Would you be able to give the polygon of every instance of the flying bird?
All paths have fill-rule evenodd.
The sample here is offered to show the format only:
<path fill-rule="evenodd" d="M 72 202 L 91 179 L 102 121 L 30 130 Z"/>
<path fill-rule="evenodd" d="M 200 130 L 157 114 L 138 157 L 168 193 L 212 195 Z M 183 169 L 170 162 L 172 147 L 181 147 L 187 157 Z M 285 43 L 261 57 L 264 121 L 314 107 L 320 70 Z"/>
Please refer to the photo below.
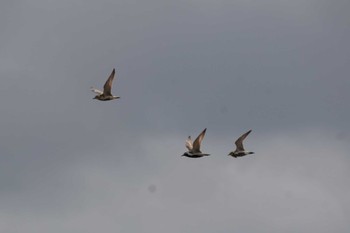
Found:
<path fill-rule="evenodd" d="M 110 75 L 105 84 L 104 83 L 103 91 L 98 90 L 93 87 L 91 87 L 91 91 L 92 91 L 97 94 L 93 99 L 96 99 L 102 101 L 107 101 L 115 99 L 119 99 L 121 97 L 117 96 L 113 96 L 111 92 L 112 85 L 115 74 L 115 70 L 114 68 L 112 72 Z"/>
<path fill-rule="evenodd" d="M 235 157 L 235 158 L 244 156 L 250 154 L 254 154 L 254 152 L 246 151 L 243 146 L 243 140 L 249 135 L 252 130 L 249 130 L 249 131 L 245 133 L 241 136 L 235 141 L 236 149 L 236 150 L 229 153 L 230 156 Z"/>
<path fill-rule="evenodd" d="M 204 156 L 208 156 L 211 154 L 206 154 L 201 152 L 200 150 L 200 146 L 202 141 L 204 137 L 206 132 L 206 127 L 199 135 L 192 144 L 192 140 L 190 135 L 186 141 L 185 145 L 188 150 L 188 151 L 183 154 L 182 156 L 184 156 L 192 158 L 199 158 Z"/>

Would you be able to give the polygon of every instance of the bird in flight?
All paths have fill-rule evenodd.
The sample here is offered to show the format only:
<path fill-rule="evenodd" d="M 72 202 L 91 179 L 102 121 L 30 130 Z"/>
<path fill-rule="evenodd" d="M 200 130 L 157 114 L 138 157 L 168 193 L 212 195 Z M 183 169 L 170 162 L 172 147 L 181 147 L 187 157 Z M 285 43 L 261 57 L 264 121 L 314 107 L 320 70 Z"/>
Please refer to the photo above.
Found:
<path fill-rule="evenodd" d="M 91 91 L 92 91 L 97 94 L 93 99 L 96 99 L 102 101 L 107 101 L 115 99 L 119 99 L 121 97 L 117 96 L 113 96 L 111 92 L 112 85 L 115 74 L 115 70 L 114 68 L 112 72 L 110 75 L 105 84 L 104 83 L 103 91 L 98 90 L 93 87 L 91 87 Z"/>
<path fill-rule="evenodd" d="M 199 135 L 192 144 L 191 136 L 190 135 L 186 141 L 185 145 L 188 150 L 188 151 L 183 154 L 182 156 L 184 156 L 192 158 L 199 158 L 204 156 L 208 156 L 211 154 L 206 154 L 201 152 L 200 150 L 200 146 L 202 141 L 204 137 L 206 132 L 206 127 Z"/>
<path fill-rule="evenodd" d="M 240 136 L 235 142 L 236 148 L 236 150 L 229 153 L 230 156 L 235 157 L 235 158 L 244 156 L 250 154 L 254 154 L 254 152 L 246 151 L 244 148 L 243 144 L 243 140 L 249 135 L 252 130 L 249 130 L 249 131 Z"/>

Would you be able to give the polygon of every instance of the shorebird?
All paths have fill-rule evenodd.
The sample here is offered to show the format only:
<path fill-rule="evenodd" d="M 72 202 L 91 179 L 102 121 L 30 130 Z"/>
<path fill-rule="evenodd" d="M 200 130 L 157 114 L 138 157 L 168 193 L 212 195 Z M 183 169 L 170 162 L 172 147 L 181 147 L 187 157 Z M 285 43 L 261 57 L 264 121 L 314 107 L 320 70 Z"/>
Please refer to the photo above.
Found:
<path fill-rule="evenodd" d="M 115 99 L 119 99 L 121 97 L 117 96 L 113 96 L 111 93 L 112 84 L 115 74 L 115 69 L 113 69 L 113 70 L 109 77 L 104 85 L 103 90 L 103 91 L 98 90 L 93 87 L 91 87 L 91 91 L 92 91 L 97 94 L 93 99 L 96 99 L 102 101 L 107 101 Z"/>
<path fill-rule="evenodd" d="M 206 154 L 201 152 L 200 149 L 201 141 L 202 141 L 204 137 L 206 132 L 206 127 L 199 135 L 192 144 L 192 140 L 190 135 L 186 141 L 185 145 L 188 150 L 188 151 L 183 154 L 182 156 L 184 156 L 192 158 L 199 158 L 204 156 L 208 156 L 211 154 Z"/>
<path fill-rule="evenodd" d="M 254 152 L 246 151 L 243 146 L 243 140 L 249 135 L 252 130 L 249 130 L 249 131 L 245 133 L 241 136 L 235 141 L 236 149 L 236 150 L 229 153 L 228 155 L 236 158 L 239 157 L 241 157 L 250 154 L 254 154 Z"/>

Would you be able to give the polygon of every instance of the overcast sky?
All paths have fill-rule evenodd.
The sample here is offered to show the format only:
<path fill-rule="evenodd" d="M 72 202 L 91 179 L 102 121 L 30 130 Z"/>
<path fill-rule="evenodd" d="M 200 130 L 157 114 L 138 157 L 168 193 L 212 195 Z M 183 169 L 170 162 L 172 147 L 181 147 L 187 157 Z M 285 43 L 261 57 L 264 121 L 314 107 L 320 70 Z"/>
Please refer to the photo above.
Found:
<path fill-rule="evenodd" d="M 264 0 L 182 0 L 178 1 L 158 0 L 64 0 L 58 1 L 30 0 L 0 1 L 0 233 L 94 233 L 98 232 L 147 233 L 241 232 L 248 233 L 311 233 L 349 233 L 350 205 L 350 122 L 350 0 Z M 185 151 L 185 140 L 189 134 L 194 138 L 207 126 L 207 133 L 202 144 L 202 152 L 211 153 L 210 157 L 191 159 L 179 156 Z M 112 93 L 121 96 L 119 100 L 104 102 L 94 101 L 90 86 L 101 88 L 114 67 L 117 71 Z M 253 130 L 245 142 L 246 148 L 257 154 L 235 159 L 226 155 L 234 148 L 234 140 L 249 129 Z"/>

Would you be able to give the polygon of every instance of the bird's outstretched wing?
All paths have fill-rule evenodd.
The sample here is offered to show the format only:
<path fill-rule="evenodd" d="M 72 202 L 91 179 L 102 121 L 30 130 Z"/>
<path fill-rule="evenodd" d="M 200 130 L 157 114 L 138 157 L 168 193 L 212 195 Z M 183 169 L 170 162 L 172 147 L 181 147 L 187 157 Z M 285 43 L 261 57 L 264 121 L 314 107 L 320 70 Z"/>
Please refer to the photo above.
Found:
<path fill-rule="evenodd" d="M 200 149 L 201 143 L 204 137 L 206 132 L 206 127 L 199 135 L 195 140 L 193 144 L 193 152 L 197 152 L 201 153 Z"/>
<path fill-rule="evenodd" d="M 103 87 L 104 89 L 103 94 L 107 96 L 111 96 L 112 95 L 111 92 L 112 84 L 115 74 L 115 69 L 113 69 L 113 70 Z"/>
<path fill-rule="evenodd" d="M 249 130 L 249 131 L 240 136 L 235 142 L 236 148 L 236 150 L 240 151 L 244 151 L 243 140 L 249 135 L 252 130 Z"/>
<path fill-rule="evenodd" d="M 191 136 L 189 136 L 188 139 L 187 138 L 185 145 L 186 147 L 190 152 L 193 148 L 193 144 L 192 143 Z"/>
<path fill-rule="evenodd" d="M 97 94 L 101 95 L 102 93 L 103 95 L 103 92 L 99 90 L 94 88 L 95 87 L 90 87 L 90 90 Z"/>

